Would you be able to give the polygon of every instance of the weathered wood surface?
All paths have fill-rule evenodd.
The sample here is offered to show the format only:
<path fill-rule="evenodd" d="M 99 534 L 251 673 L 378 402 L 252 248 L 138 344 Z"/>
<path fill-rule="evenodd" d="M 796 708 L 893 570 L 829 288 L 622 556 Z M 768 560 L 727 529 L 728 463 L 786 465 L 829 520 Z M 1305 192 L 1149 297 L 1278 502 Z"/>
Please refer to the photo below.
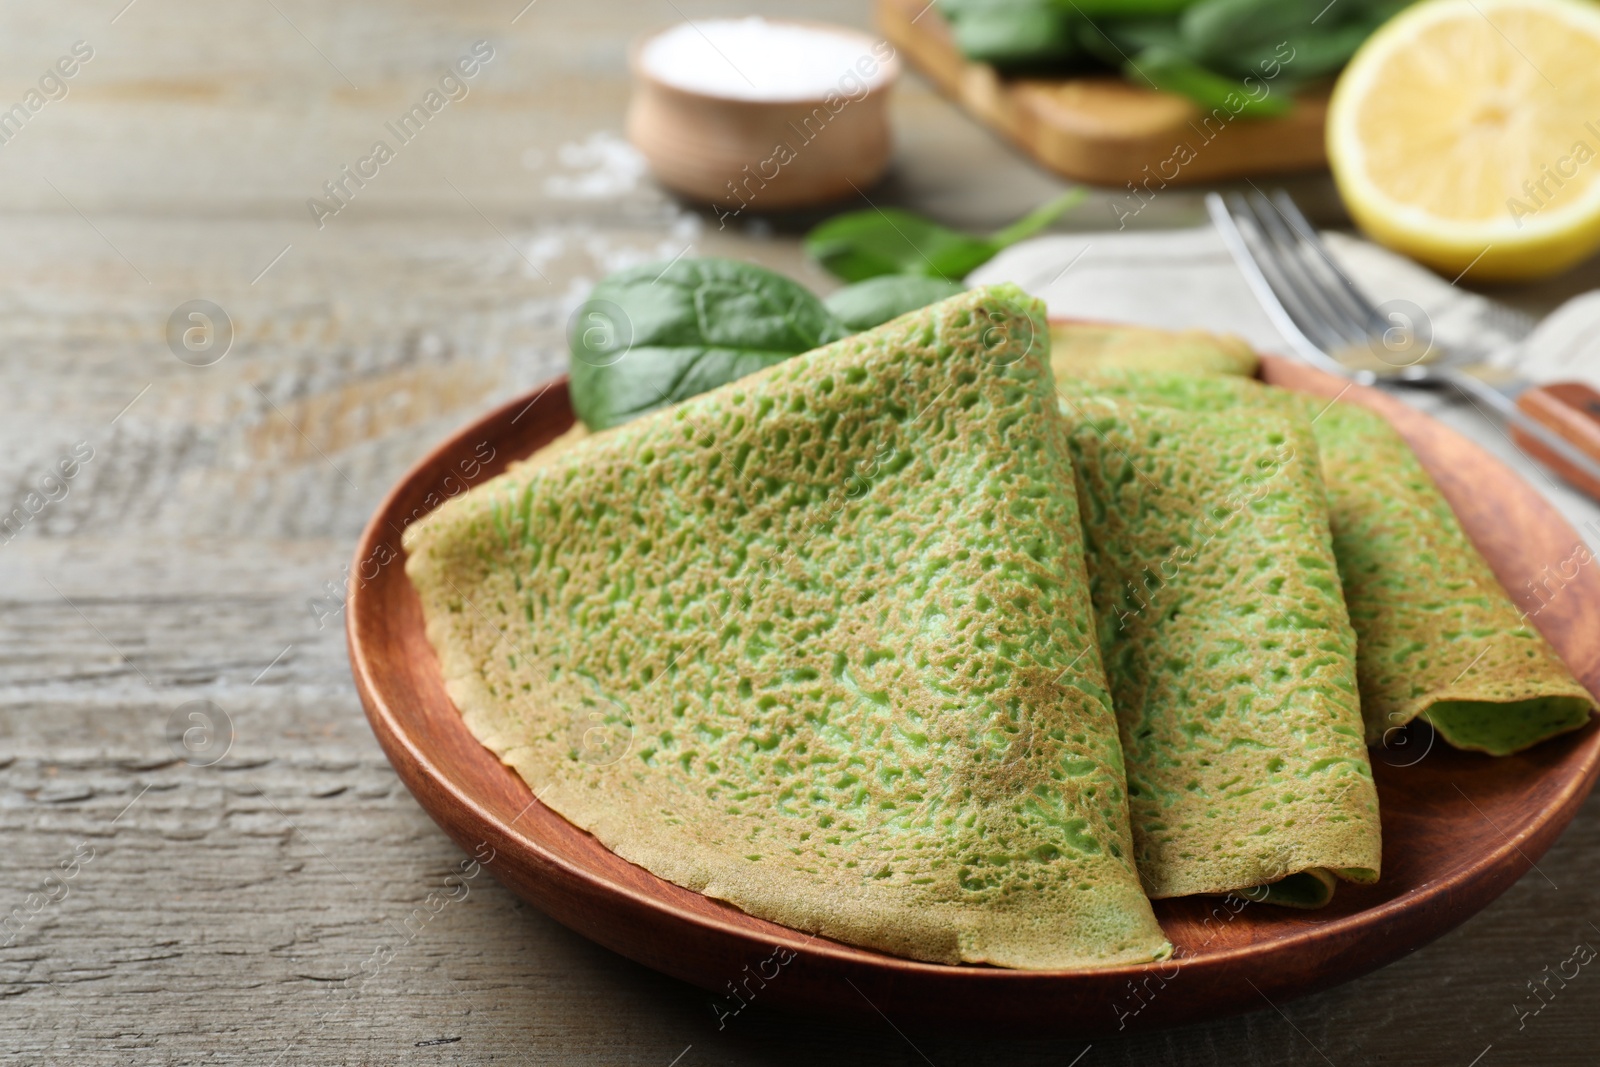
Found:
<path fill-rule="evenodd" d="M 338 584 L 357 532 L 387 486 L 448 429 L 560 368 L 564 316 L 590 281 L 621 263 L 693 252 L 753 257 L 820 286 L 785 224 L 718 225 L 658 194 L 617 148 L 631 34 L 720 6 L 551 0 L 490 2 L 202 3 L 73 1 L 0 10 L 0 109 L 19 99 L 78 39 L 96 54 L 0 151 L 0 519 L 25 502 L 81 441 L 94 453 L 0 551 L 0 918 L 0 1009 L 0 1056 L 18 1064 L 669 1063 L 1138 1064 L 1590 1064 L 1600 977 L 1552 978 L 1580 942 L 1600 943 L 1600 802 L 1593 801 L 1534 873 L 1458 932 L 1377 974 L 1325 994 L 1205 1026 L 1085 1043 L 961 1039 L 771 1015 L 757 1002 L 720 1029 L 703 995 L 601 950 L 515 901 L 441 834 L 399 785 L 360 715 L 327 582 Z M 1056 186 L 910 78 L 893 105 L 900 142 L 897 175 L 875 196 L 981 226 L 1005 221 Z M 463 101 L 451 103 L 319 232 L 304 205 L 479 38 L 497 49 Z M 195 298 L 221 304 L 236 325 L 232 351 L 210 368 L 180 363 L 164 340 L 172 309 Z M 193 767 L 167 737 L 170 718 L 192 700 L 212 700 L 233 724 L 226 757 Z M 1174 192 L 1140 215 L 1141 225 L 1200 219 L 1195 198 Z M 1526 472 L 1529 465 L 1494 431 L 1453 410 L 1445 416 Z M 865 25 L 865 4 L 835 0 L 807 13 Z M 1577 523 L 1600 513 L 1530 473 Z M 1517 295 L 1545 306 L 1581 281 Z M 1296 195 L 1327 204 L 1327 187 L 1310 181 Z"/>

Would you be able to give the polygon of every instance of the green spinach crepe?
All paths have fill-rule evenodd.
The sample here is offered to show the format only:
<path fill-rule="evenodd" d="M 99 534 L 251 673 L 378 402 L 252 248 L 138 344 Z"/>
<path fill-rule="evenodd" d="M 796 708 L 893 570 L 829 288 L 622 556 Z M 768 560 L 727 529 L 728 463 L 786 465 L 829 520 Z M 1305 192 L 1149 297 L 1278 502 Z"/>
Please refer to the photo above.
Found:
<path fill-rule="evenodd" d="M 1123 747 L 1137 862 L 1148 894 L 1155 898 L 1234 892 L 1289 905 L 1320 906 L 1331 897 L 1335 874 L 1362 883 L 1376 880 L 1382 854 L 1377 796 L 1363 739 L 1355 670 L 1356 640 L 1341 596 L 1315 442 L 1305 421 L 1266 414 L 1195 414 L 1080 395 L 1066 400 L 1093 599 Z"/>
<path fill-rule="evenodd" d="M 1379 744 L 1419 715 L 1451 745 L 1501 756 L 1587 724 L 1594 699 L 1513 603 L 1406 442 L 1381 416 L 1358 406 L 1279 389 L 1249 380 L 1164 374 L 1104 372 L 1065 386 L 1070 395 L 1082 390 L 1202 412 L 1262 408 L 1309 417 L 1319 446 L 1328 493 L 1334 547 L 1348 609 L 1358 637 L 1358 672 L 1367 743 Z"/>
<path fill-rule="evenodd" d="M 1058 381 L 1065 381 L 1103 370 L 1132 370 L 1253 376 L 1260 362 L 1255 352 L 1241 338 L 1198 330 L 1173 331 L 1133 325 L 1057 320 L 1050 323 L 1052 366 Z"/>
<path fill-rule="evenodd" d="M 1088 595 L 1066 422 L 1057 409 L 1040 305 L 1009 285 L 966 293 L 568 446 L 461 496 L 406 531 L 407 562 L 450 693 L 473 733 L 521 775 L 541 800 L 634 864 L 764 918 L 857 944 L 925 960 L 1049 968 L 1141 963 L 1170 954 L 1134 868 L 1121 755 Z"/>

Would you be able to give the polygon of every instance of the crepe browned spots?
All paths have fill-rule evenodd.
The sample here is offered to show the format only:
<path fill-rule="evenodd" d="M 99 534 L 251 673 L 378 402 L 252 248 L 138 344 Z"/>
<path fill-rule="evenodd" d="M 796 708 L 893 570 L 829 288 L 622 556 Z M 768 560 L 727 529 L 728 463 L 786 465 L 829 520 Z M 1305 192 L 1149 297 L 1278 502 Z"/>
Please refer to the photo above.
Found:
<path fill-rule="evenodd" d="M 1134 325 L 1056 320 L 1050 323 L 1052 365 L 1058 381 L 1066 381 L 1102 370 L 1129 370 L 1253 376 L 1260 362 L 1255 352 L 1241 338 L 1198 330 L 1172 331 Z"/>
<path fill-rule="evenodd" d="M 1341 596 L 1315 442 L 1304 420 L 1265 413 L 1199 414 L 1078 394 L 1067 399 L 1092 593 L 1124 751 L 1136 854 L 1143 883 L 1153 898 L 1234 892 L 1307 907 L 1327 903 L 1335 874 L 1360 883 L 1376 880 L 1382 855 L 1377 798 L 1365 747 L 1356 684 L 1356 640 Z"/>
<path fill-rule="evenodd" d="M 1197 411 L 1238 411 L 1264 408 L 1308 417 L 1320 448 L 1329 501 L 1334 547 L 1350 615 L 1358 636 L 1358 671 L 1367 742 L 1378 744 L 1421 715 L 1452 745 L 1503 756 L 1587 724 L 1594 699 L 1513 603 L 1404 439 L 1381 416 L 1355 405 L 1287 391 L 1246 379 L 1107 371 L 1065 387 Z"/>
<path fill-rule="evenodd" d="M 1065 421 L 1057 410 L 1040 306 L 1010 286 L 964 294 L 589 438 L 473 490 L 406 531 L 408 563 L 451 694 L 474 734 L 520 774 L 544 803 L 655 874 L 801 930 L 925 960 L 1050 969 L 1154 961 L 1170 952 L 1140 887 L 1132 856 L 1121 754 L 1093 627 Z"/>

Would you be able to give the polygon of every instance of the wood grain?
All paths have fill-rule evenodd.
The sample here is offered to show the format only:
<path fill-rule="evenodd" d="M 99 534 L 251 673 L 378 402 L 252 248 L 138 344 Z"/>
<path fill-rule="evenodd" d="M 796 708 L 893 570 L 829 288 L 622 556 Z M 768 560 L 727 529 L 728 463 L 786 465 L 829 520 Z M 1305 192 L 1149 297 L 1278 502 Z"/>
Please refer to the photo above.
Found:
<path fill-rule="evenodd" d="M 0 916 L 22 906 L 79 841 L 97 850 L 59 900 L 0 942 L 0 1063 L 73 1067 L 374 1064 L 793 1065 L 867 1062 L 906 1067 L 1122 1067 L 1274 1067 L 1286 1063 L 1423 1067 L 1515 1064 L 1587 1065 L 1593 1061 L 1593 967 L 1520 1025 L 1513 1008 L 1534 1002 L 1527 983 L 1558 967 L 1600 919 L 1600 798 L 1595 796 L 1535 870 L 1453 934 L 1354 983 L 1246 1016 L 1094 1040 L 1025 1040 L 987 1032 L 942 1036 L 895 1017 L 857 1024 L 771 1011 L 761 997 L 720 1026 L 709 994 L 627 960 L 560 926 L 483 873 L 424 925 L 409 920 L 471 857 L 440 831 L 399 782 L 361 712 L 346 653 L 335 599 L 353 543 L 389 486 L 455 428 L 561 372 L 570 302 L 611 268 L 679 254 L 748 257 L 824 291 L 832 282 L 801 255 L 795 224 L 751 216 L 728 226 L 685 210 L 617 155 L 628 88 L 626 41 L 678 18 L 728 15 L 727 5 L 539 1 L 513 23 L 525 0 L 161 1 L 120 2 L 60 0 L 0 8 L 1 102 L 14 102 L 75 39 L 91 41 L 97 56 L 0 154 L 0 510 L 11 509 L 78 440 L 97 451 L 70 489 L 0 551 Z M 889 102 L 898 147 L 890 181 L 868 195 L 971 229 L 1000 227 L 1062 188 L 910 73 Z M 465 41 L 492 39 L 498 56 L 477 86 L 321 231 L 303 202 L 429 85 Z M 197 297 L 223 304 L 238 327 L 233 351 L 209 369 L 179 364 L 162 336 L 174 306 Z M 233 719 L 234 747 L 212 767 L 186 765 L 165 735 L 171 713 L 196 697 L 216 701 Z M 1468 407 L 1443 413 L 1566 508 L 1577 526 L 1600 511 L 1563 495 Z M 1194 194 L 1172 189 L 1139 215 L 1139 225 L 1191 225 L 1205 216 Z M 1597 284 L 1594 269 L 1513 294 L 1534 312 Z M 1294 197 L 1336 224 L 1336 193 L 1324 177 L 1294 180 Z M 818 0 L 802 16 L 870 27 L 861 0 Z M 1082 225 L 1115 225 L 1108 195 L 1091 193 Z M 794 17 L 797 5 L 751 0 L 739 10 Z M 370 978 L 360 967 L 382 949 L 396 954 Z M 1576 545 L 1547 560 L 1554 574 Z"/>
<path fill-rule="evenodd" d="M 1519 408 L 1600 464 L 1600 392 L 1581 382 L 1553 382 L 1545 385 L 1528 388 L 1516 399 Z M 1548 465 L 1570 483 L 1600 500 L 1600 481 L 1568 462 L 1553 449 L 1514 425 L 1511 433 L 1519 446 Z"/>
<path fill-rule="evenodd" d="M 1395 960 L 1465 920 L 1524 874 L 1571 820 L 1600 772 L 1600 727 L 1593 726 L 1515 757 L 1496 759 L 1452 750 L 1421 732 L 1375 755 L 1385 845 L 1384 876 L 1376 887 L 1341 886 L 1332 906 L 1310 914 L 1201 898 L 1157 902 L 1157 913 L 1178 955 L 1170 965 L 1073 972 L 1031 972 L 924 964 L 803 935 L 669 883 L 625 861 L 539 803 L 531 790 L 471 736 L 445 693 L 414 590 L 405 576 L 396 530 L 428 511 L 482 440 L 493 443 L 496 460 L 481 476 L 540 447 L 573 423 L 563 380 L 496 410 L 452 437 L 413 468 L 379 508 L 358 545 L 347 623 L 352 669 L 375 732 L 408 788 L 459 845 L 489 841 L 499 857 L 492 870 L 511 889 L 563 923 L 624 955 L 731 999 L 755 992 L 738 977 L 747 961 L 789 954 L 780 981 L 765 971 L 756 979 L 763 999 L 784 1007 L 866 1019 L 878 1010 L 927 1028 L 1000 1027 L 1006 1031 L 1094 1037 L 1123 1030 L 1132 1016 L 1141 1029 L 1220 1016 L 1324 988 Z M 1370 405 L 1396 424 L 1431 472 L 1503 582 L 1514 588 L 1538 573 L 1538 563 L 1576 538 L 1550 506 L 1509 470 L 1452 431 L 1397 402 L 1297 364 L 1268 358 L 1264 376 L 1277 384 Z M 1560 600 L 1535 620 L 1592 691 L 1600 688 L 1600 576 L 1580 572 Z"/>
<path fill-rule="evenodd" d="M 1169 186 L 1320 168 L 1326 162 L 1323 131 L 1328 97 L 1325 89 L 1297 95 L 1292 112 L 1278 119 L 1236 120 L 1224 109 L 1208 112 L 1185 98 L 1135 85 L 1113 75 L 1069 78 L 1001 77 L 990 65 L 967 62 L 957 47 L 946 20 L 923 0 L 876 0 L 877 21 L 885 35 L 919 71 L 978 120 L 996 130 L 1047 167 L 1068 178 L 1107 185 L 1138 187 L 1134 208 Z"/>

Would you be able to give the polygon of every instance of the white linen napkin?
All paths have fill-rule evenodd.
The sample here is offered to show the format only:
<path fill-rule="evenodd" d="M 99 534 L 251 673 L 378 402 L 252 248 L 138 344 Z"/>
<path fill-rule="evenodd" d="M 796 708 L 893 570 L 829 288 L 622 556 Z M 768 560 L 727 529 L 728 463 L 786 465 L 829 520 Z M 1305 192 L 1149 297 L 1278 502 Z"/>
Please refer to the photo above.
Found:
<path fill-rule="evenodd" d="M 1052 315 L 1133 323 L 1166 328 L 1200 328 L 1239 335 L 1263 352 L 1291 353 L 1290 347 L 1265 314 L 1215 230 L 1210 226 L 1166 231 L 1124 231 L 1051 235 L 1027 240 L 1004 251 L 967 278 L 972 285 L 1012 282 L 1045 301 Z M 1496 364 L 1514 368 L 1529 381 L 1581 380 L 1600 390 L 1600 290 L 1577 296 L 1556 309 L 1519 345 L 1511 311 L 1483 296 L 1463 289 L 1407 259 L 1364 240 L 1336 231 L 1322 234 L 1337 263 L 1376 305 L 1404 299 L 1425 310 L 1438 345 L 1485 350 Z"/>

